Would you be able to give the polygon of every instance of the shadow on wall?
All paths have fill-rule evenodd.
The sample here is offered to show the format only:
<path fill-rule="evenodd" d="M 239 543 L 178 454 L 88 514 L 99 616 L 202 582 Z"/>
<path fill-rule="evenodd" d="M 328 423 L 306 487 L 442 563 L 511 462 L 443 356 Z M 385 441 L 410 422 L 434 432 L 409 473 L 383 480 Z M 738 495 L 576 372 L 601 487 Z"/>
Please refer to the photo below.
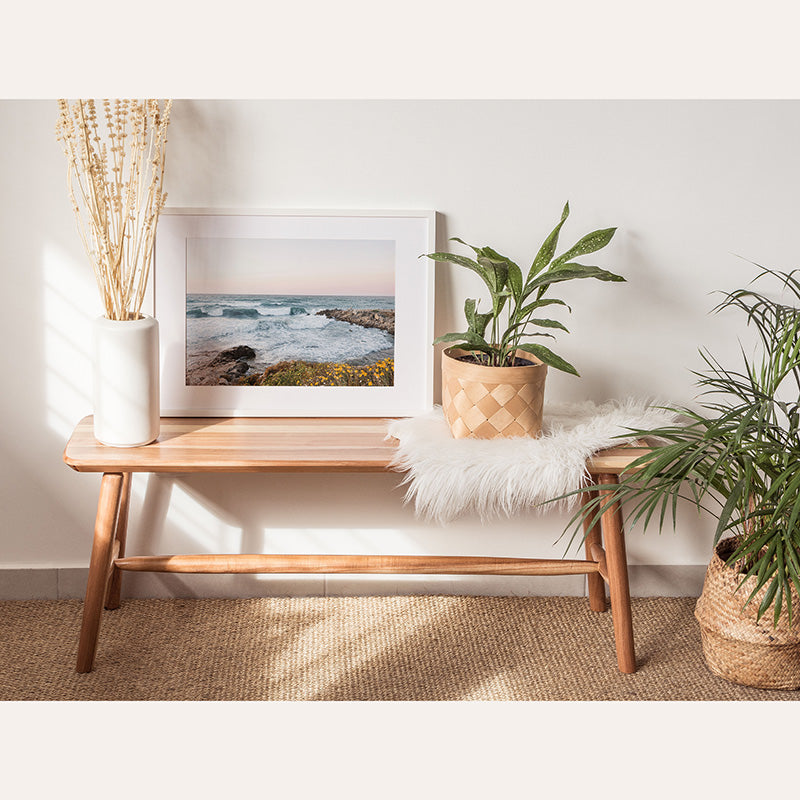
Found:
<path fill-rule="evenodd" d="M 133 483 L 129 554 L 212 553 L 358 553 L 510 555 L 556 558 L 565 555 L 566 541 L 554 542 L 545 531 L 560 523 L 551 513 L 546 526 L 534 512 L 483 526 L 478 519 L 461 519 L 443 528 L 414 518 L 413 508 L 404 506 L 399 474 L 300 474 L 196 475 L 135 475 Z M 410 590 L 449 593 L 464 587 L 485 594 L 582 593 L 583 578 L 568 585 L 560 579 L 534 578 L 488 578 L 405 576 L 209 576 L 131 573 L 124 580 L 126 596 L 231 596 L 357 594 Z M 86 294 L 94 291 L 89 271 L 52 247 L 44 257 L 45 375 L 46 416 L 48 428 L 62 447 L 77 421 L 91 410 L 91 316 L 73 300 L 76 284 Z M 96 500 L 96 478 L 66 476 L 64 486 L 83 486 L 89 503 L 78 524 L 86 533 L 80 545 L 87 563 L 91 544 L 92 505 Z M 442 270 L 441 281 L 449 280 Z"/>
<path fill-rule="evenodd" d="M 543 556 L 542 550 L 552 543 L 535 534 L 538 519 L 534 513 L 496 522 L 487 538 L 486 528 L 474 519 L 459 520 L 443 528 L 415 519 L 412 507 L 403 506 L 399 474 L 295 474 L 272 473 L 233 475 L 198 474 L 177 476 L 158 474 L 148 476 L 140 510 L 134 514 L 130 537 L 136 553 L 267 553 L 442 554 Z M 154 595 L 239 597 L 289 595 L 417 593 L 544 594 L 582 594 L 584 578 L 573 576 L 558 579 L 537 577 L 362 575 L 191 575 L 131 573 L 125 577 L 128 595 L 145 597 Z M 567 540 L 554 544 L 553 557 L 563 555 Z"/>
<path fill-rule="evenodd" d="M 167 151 L 167 166 L 164 186 L 169 196 L 168 201 L 169 206 L 218 207 L 234 207 L 241 204 L 228 199 L 232 187 L 246 185 L 248 181 L 237 181 L 234 175 L 246 168 L 253 153 L 257 153 L 260 163 L 270 150 L 263 142 L 256 143 L 246 157 L 242 157 L 241 142 L 247 141 L 249 128 L 242 117 L 249 105 L 235 101 L 216 100 L 212 103 L 184 100 L 173 105 L 170 121 L 170 138 L 181 142 L 181 147 Z M 192 202 L 187 204 L 183 198 L 192 198 Z M 220 107 L 225 107 L 225 113 L 220 113 Z"/>
<path fill-rule="evenodd" d="M 132 538 L 137 549 L 147 553 L 181 552 L 259 552 L 270 545 L 268 529 L 259 517 L 259 508 L 267 496 L 270 515 L 280 515 L 282 527 L 303 535 L 294 537 L 293 548 L 318 553 L 319 537 L 309 518 L 324 518 L 329 527 L 331 507 L 337 507 L 344 518 L 361 517 L 365 503 L 351 504 L 356 476 L 314 476 L 313 484 L 298 494 L 292 487 L 313 476 L 281 476 L 279 492 L 272 488 L 276 481 L 270 476 L 250 476 L 264 480 L 243 481 L 235 476 L 212 475 L 188 481 L 185 489 L 181 482 L 170 476 L 136 476 L 132 484 Z M 79 419 L 92 411 L 92 316 L 73 300 L 94 291 L 90 270 L 51 245 L 43 254 L 44 380 L 45 419 L 48 428 L 63 447 Z M 381 517 L 381 502 L 385 502 L 385 492 L 378 492 L 381 499 L 371 503 Z M 220 499 L 235 497 L 234 505 L 220 505 Z M 398 477 L 382 476 L 397 483 Z M 286 505 L 287 489 L 290 506 Z M 87 483 L 85 475 L 79 481 Z"/>
<path fill-rule="evenodd" d="M 434 271 L 434 338 L 449 332 L 457 330 L 462 330 L 460 317 L 453 318 L 450 312 L 451 304 L 447 303 L 445 299 L 453 296 L 453 271 L 460 268 L 444 262 L 434 262 L 431 267 Z M 433 379 L 434 403 L 441 404 L 441 389 L 442 385 L 441 364 L 441 352 L 446 348 L 446 344 L 434 345 L 433 368 L 434 372 Z M 436 218 L 436 251 L 449 251 L 449 243 L 448 221 L 445 214 L 437 213 Z"/>
<path fill-rule="evenodd" d="M 404 506 L 399 474 L 325 474 L 211 475 L 135 475 L 132 484 L 130 554 L 209 553 L 395 553 L 400 554 L 443 553 L 487 555 L 542 549 L 542 537 L 529 536 L 524 520 L 498 521 L 488 538 L 478 520 L 464 520 L 442 529 L 414 518 L 413 508 Z M 96 293 L 89 268 L 52 245 L 43 256 L 44 372 L 45 416 L 48 428 L 61 449 L 79 420 L 92 410 L 92 315 L 81 300 Z M 125 594 L 238 595 L 243 585 L 245 595 L 278 594 L 323 595 L 331 582 L 330 576 L 205 576 L 132 573 L 125 578 Z M 77 530 L 86 530 L 79 547 L 87 563 L 91 545 L 92 505 L 96 500 L 97 476 L 71 476 L 61 464 L 65 487 L 83 487 L 88 507 L 75 513 Z M 332 579 L 341 594 L 349 587 L 357 594 L 367 587 L 395 586 L 399 580 L 393 576 L 337 576 Z M 443 585 L 426 576 L 407 576 L 401 581 L 424 592 Z M 486 593 L 495 594 L 503 580 L 485 579 Z M 446 584 L 455 587 L 464 585 L 464 579 L 454 575 Z"/>
<path fill-rule="evenodd" d="M 328 475 L 274 474 L 248 475 L 136 476 L 132 484 L 131 553 L 151 554 L 227 552 L 234 553 L 425 553 L 557 557 L 565 555 L 565 543 L 548 541 L 536 528 L 552 529 L 560 523 L 551 518 L 545 527 L 534 513 L 484 526 L 476 519 L 463 519 L 443 528 L 415 519 L 411 508 L 403 506 L 399 475 L 332 474 Z M 93 296 L 95 290 L 89 268 L 52 246 L 43 253 L 43 295 L 45 374 L 45 418 L 60 449 L 78 420 L 91 410 L 91 317 L 74 298 Z M 424 577 L 364 576 L 187 576 L 139 574 L 126 576 L 126 595 L 243 596 L 278 594 L 318 595 L 338 586 L 337 593 L 364 593 L 364 588 L 396 587 L 400 583 L 438 590 L 443 586 L 481 586 L 482 593 L 493 594 L 506 587 L 505 593 L 530 593 L 534 584 L 538 593 L 574 593 L 557 579 L 479 579 L 448 578 L 444 584 Z M 87 564 L 91 543 L 92 504 L 96 501 L 96 479 L 68 476 L 61 487 L 79 487 L 87 509 L 75 512 L 76 502 L 65 494 L 62 504 L 68 507 L 83 538 L 75 549 Z M 437 288 L 445 295 L 451 276 L 444 270 L 437 270 Z"/>

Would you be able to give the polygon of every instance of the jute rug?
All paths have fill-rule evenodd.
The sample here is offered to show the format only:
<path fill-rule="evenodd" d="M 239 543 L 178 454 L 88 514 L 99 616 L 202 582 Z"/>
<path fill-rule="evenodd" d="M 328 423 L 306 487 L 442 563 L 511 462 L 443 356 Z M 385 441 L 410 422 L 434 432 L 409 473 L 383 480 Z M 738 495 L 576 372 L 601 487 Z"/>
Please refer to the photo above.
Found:
<path fill-rule="evenodd" d="M 104 615 L 94 673 L 78 675 L 74 670 L 82 603 L 76 600 L 0 602 L 0 700 L 378 700 L 524 700 L 767 700 L 800 700 L 800 692 L 767 691 L 735 686 L 712 675 L 703 662 L 698 626 L 693 617 L 694 598 L 632 599 L 638 670 L 634 675 L 620 675 L 616 666 L 611 615 L 591 613 L 584 598 L 399 596 L 343 598 L 280 598 L 237 600 L 126 600 L 120 609 Z"/>

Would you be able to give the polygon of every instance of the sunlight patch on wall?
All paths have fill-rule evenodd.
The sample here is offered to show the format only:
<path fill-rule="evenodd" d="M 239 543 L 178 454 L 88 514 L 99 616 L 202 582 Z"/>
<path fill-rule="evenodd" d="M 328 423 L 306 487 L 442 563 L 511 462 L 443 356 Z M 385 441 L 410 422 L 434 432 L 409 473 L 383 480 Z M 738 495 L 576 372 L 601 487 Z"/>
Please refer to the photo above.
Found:
<path fill-rule="evenodd" d="M 407 533 L 398 529 L 299 528 L 270 528 L 264 530 L 260 548 L 260 552 L 272 554 L 356 554 L 373 555 L 388 554 L 392 555 L 417 554 L 423 552 L 409 538 Z M 370 575 L 362 576 L 347 574 L 348 578 L 380 579 L 381 575 Z M 259 574 L 256 579 L 267 580 L 276 576 L 266 574 Z M 398 576 L 384 576 L 393 580 Z"/>
<path fill-rule="evenodd" d="M 90 296 L 96 290 L 90 266 L 76 261 L 54 245 L 46 245 L 43 254 L 43 314 L 45 326 L 44 335 L 46 423 L 56 434 L 66 439 L 80 419 L 92 411 L 92 387 L 91 326 L 93 315 L 84 309 L 91 308 Z"/>
<path fill-rule="evenodd" d="M 177 484 L 173 484 L 166 523 L 168 525 L 175 525 L 183 535 L 191 540 L 191 545 L 195 552 L 222 553 L 227 552 L 236 553 L 241 552 L 242 537 L 243 533 L 241 526 L 228 524 L 217 516 L 212 508 L 194 498 Z M 169 537 L 172 543 L 175 537 Z"/>
<path fill-rule="evenodd" d="M 264 530 L 263 541 L 265 552 L 286 554 L 298 552 L 298 542 L 302 543 L 302 552 L 318 554 L 324 553 L 399 554 L 414 554 L 419 552 L 418 542 L 409 542 L 408 531 L 384 528 L 301 528 L 269 528 Z"/>

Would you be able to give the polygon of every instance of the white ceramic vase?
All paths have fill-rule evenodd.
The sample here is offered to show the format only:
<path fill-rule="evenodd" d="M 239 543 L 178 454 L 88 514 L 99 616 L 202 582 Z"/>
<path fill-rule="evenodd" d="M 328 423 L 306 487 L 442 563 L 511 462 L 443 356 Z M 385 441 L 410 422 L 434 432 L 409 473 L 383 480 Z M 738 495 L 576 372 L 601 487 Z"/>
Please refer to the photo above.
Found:
<path fill-rule="evenodd" d="M 159 355 L 158 322 L 151 316 L 142 316 L 139 320 L 117 321 L 101 317 L 95 319 L 93 328 L 94 348 L 94 436 L 100 443 L 117 447 L 133 447 L 147 444 L 158 438 L 160 425 L 159 388 Z"/>

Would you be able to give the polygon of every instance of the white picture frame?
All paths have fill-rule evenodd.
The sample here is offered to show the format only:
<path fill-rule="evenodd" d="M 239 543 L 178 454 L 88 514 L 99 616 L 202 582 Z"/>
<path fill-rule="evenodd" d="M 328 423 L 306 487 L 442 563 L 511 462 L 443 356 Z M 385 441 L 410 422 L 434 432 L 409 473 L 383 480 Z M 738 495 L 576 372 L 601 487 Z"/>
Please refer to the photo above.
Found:
<path fill-rule="evenodd" d="M 159 218 L 154 259 L 153 308 L 160 327 L 161 416 L 392 417 L 414 416 L 432 409 L 433 389 L 433 263 L 420 255 L 435 251 L 435 211 L 316 210 L 252 210 L 164 208 Z M 196 385 L 186 366 L 197 363 L 195 315 L 209 316 L 192 306 L 188 342 L 196 349 L 187 355 L 187 305 L 207 296 L 188 291 L 197 289 L 197 275 L 207 273 L 206 250 L 233 252 L 239 249 L 264 252 L 265 278 L 261 294 L 271 297 L 270 283 L 274 284 L 270 254 L 284 245 L 323 254 L 314 263 L 325 263 L 324 253 L 331 253 L 331 270 L 342 270 L 342 252 L 355 251 L 363 244 L 379 248 L 383 262 L 393 258 L 395 316 L 393 382 L 391 386 L 308 386 Z M 233 280 L 217 269 L 216 282 L 230 280 L 231 297 L 235 296 Z M 374 336 L 379 332 L 359 330 L 361 337 Z M 336 321 L 339 336 L 346 322 Z M 321 296 L 333 292 L 307 292 Z M 269 352 L 258 355 L 269 361 Z"/>

